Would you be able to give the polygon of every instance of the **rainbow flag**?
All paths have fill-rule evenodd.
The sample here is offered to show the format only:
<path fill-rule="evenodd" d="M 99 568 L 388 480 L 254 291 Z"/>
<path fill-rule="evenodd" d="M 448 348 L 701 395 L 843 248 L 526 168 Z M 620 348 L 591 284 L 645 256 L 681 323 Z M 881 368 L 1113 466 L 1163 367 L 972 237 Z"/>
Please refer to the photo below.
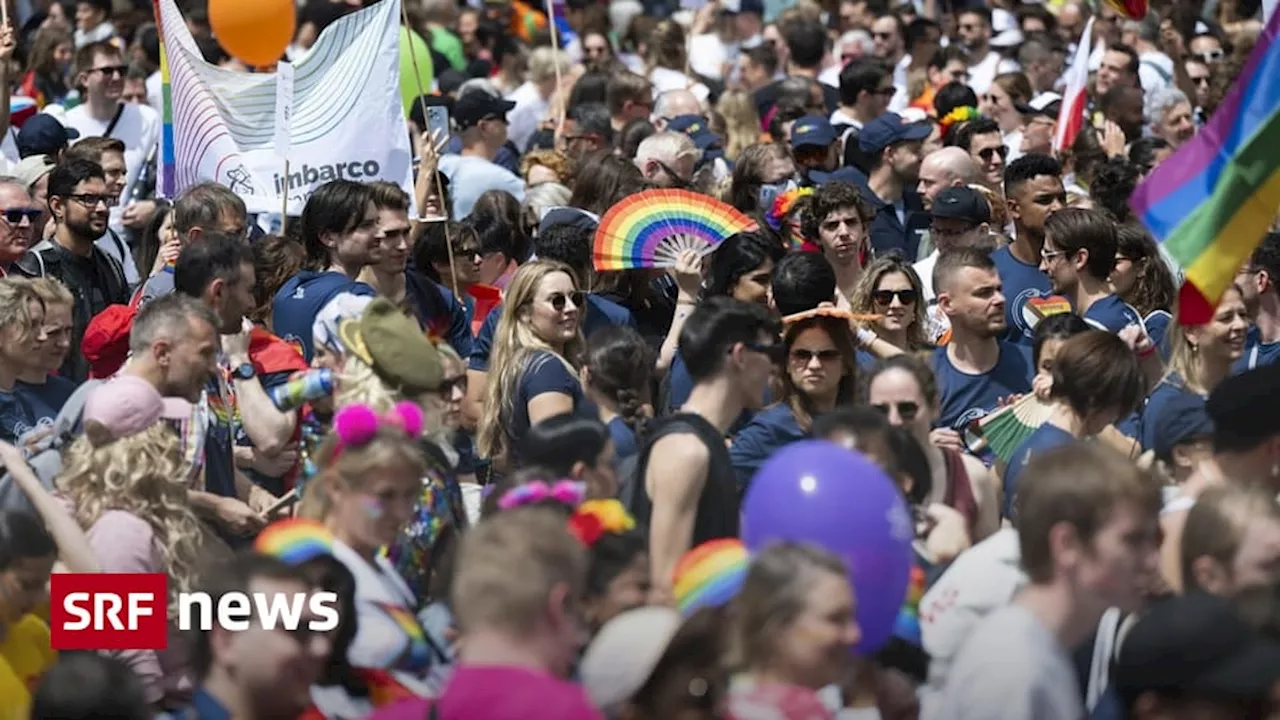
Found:
<path fill-rule="evenodd" d="M 1219 299 L 1232 282 L 1238 270 L 1262 240 L 1280 209 L 1280 142 L 1280 46 L 1276 41 L 1280 30 L 1280 12 L 1271 18 L 1234 86 L 1203 129 L 1147 177 L 1131 196 L 1131 208 L 1187 274 L 1179 295 L 1179 314 L 1182 324 L 1203 324 L 1212 317 Z"/>
<path fill-rule="evenodd" d="M 162 126 L 160 144 L 160 175 L 157 185 L 157 196 L 164 198 L 173 198 L 176 194 L 174 171 L 175 166 L 174 155 L 174 137 L 171 80 L 167 49 L 162 28 L 158 33 L 159 43 L 162 107 Z M 154 16 L 160 18 L 160 8 L 158 0 L 153 3 Z"/>

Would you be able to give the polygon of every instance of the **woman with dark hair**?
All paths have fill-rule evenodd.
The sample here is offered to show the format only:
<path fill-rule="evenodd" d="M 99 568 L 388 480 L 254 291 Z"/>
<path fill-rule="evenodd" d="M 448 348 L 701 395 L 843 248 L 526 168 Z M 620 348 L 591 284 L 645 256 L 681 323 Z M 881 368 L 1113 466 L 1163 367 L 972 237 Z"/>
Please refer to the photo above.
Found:
<path fill-rule="evenodd" d="M 139 274 L 149 278 L 164 270 L 167 264 L 175 263 L 181 246 L 173 231 L 172 206 L 166 202 L 157 203 L 156 211 L 146 225 L 138 241 L 137 250 L 134 254 Z"/>
<path fill-rule="evenodd" d="M 1130 162 L 1137 166 L 1141 177 L 1143 178 L 1174 152 L 1169 142 L 1162 138 L 1154 137 L 1142 137 L 1130 144 L 1128 156 Z"/>
<path fill-rule="evenodd" d="M 499 190 L 492 190 L 479 195 L 468 218 L 480 237 L 482 258 L 479 283 L 505 289 L 519 265 L 530 257 L 532 246 L 530 239 L 524 230 L 520 203 L 512 194 Z"/>
<path fill-rule="evenodd" d="M 607 427 L 597 419 L 567 413 L 550 417 L 530 426 L 521 441 L 520 466 L 543 468 L 557 478 L 585 482 L 587 486 L 587 497 L 601 499 L 615 496 L 618 489 L 617 477 L 614 471 L 615 455 L 612 437 Z"/>
<path fill-rule="evenodd" d="M 847 313 L 826 307 L 788 317 L 782 340 L 788 351 L 780 377 L 780 393 L 776 404 L 757 413 L 747 425 L 735 435 L 730 453 L 741 489 L 745 489 L 760 466 L 781 447 L 806 437 L 812 428 L 814 417 L 854 401 L 856 386 L 856 357 L 854 339 Z"/>
<path fill-rule="evenodd" d="M 26 70 L 21 79 L 18 92 L 34 100 L 40 109 L 51 103 L 61 103 L 69 93 L 68 76 L 73 66 L 75 49 L 71 34 L 65 29 L 54 27 L 45 27 L 36 32 L 28 58 Z"/>
<path fill-rule="evenodd" d="M 628 196 L 645 190 L 648 186 L 641 172 L 632 162 L 616 156 L 609 150 L 587 156 L 581 161 L 568 205 L 601 216 L 617 202 Z"/>
<path fill-rule="evenodd" d="M 301 243 L 294 239 L 278 235 L 267 235 L 252 244 L 255 274 L 255 284 L 253 289 L 255 306 L 247 316 L 256 323 L 269 326 L 274 295 L 286 281 L 300 270 L 305 261 L 306 253 Z"/>
<path fill-rule="evenodd" d="M 608 73 L 596 71 L 586 71 L 574 83 L 570 92 L 567 107 L 575 108 L 585 104 L 594 104 L 605 105 L 607 97 L 606 92 L 609 79 Z"/>
<path fill-rule="evenodd" d="M 1129 223 L 1134 221 L 1133 213 L 1129 206 L 1129 199 L 1141 179 L 1141 174 L 1138 168 L 1124 157 L 1110 157 L 1100 163 L 1095 170 L 1090 188 L 1090 194 L 1097 206 L 1108 213 L 1111 219 L 1118 223 Z"/>
<path fill-rule="evenodd" d="M 446 221 L 420 224 L 412 255 L 414 266 L 427 277 L 451 290 L 456 289 L 471 310 L 475 301 L 468 292 L 471 287 L 479 283 L 484 259 L 481 241 L 472 220 L 462 222 Z"/>
<path fill-rule="evenodd" d="M 730 191 L 730 203 L 744 213 L 763 213 L 771 207 L 775 198 L 789 190 L 797 187 L 797 169 L 786 146 L 776 143 L 762 143 L 747 147 L 742 152 L 734 166 Z"/>
<path fill-rule="evenodd" d="M 1177 290 L 1174 277 L 1156 242 L 1144 227 L 1134 222 L 1118 225 L 1116 260 L 1110 279 L 1115 294 L 1128 303 L 1141 315 L 1148 334 L 1164 360 L 1168 359 L 1169 349 L 1165 339 L 1175 305 Z"/>
<path fill-rule="evenodd" d="M 624 326 L 608 326 L 595 332 L 588 338 L 586 357 L 582 372 L 583 384 L 588 399 L 598 407 L 601 421 L 606 424 L 614 441 L 616 457 L 619 461 L 636 454 L 645 425 L 653 414 L 649 397 L 654 363 L 652 350 L 635 330 Z"/>
<path fill-rule="evenodd" d="M 679 336 L 686 320 L 698 301 L 711 297 L 726 296 L 746 302 L 768 304 L 771 276 L 774 266 L 785 254 L 780 240 L 772 231 L 763 227 L 757 230 L 736 234 L 725 240 L 705 261 L 688 251 L 678 259 L 675 274 L 679 294 L 670 329 L 660 351 L 657 366 L 659 370 L 668 369 L 666 380 L 667 400 L 660 405 L 669 412 L 683 405 L 693 387 L 693 382 L 678 351 Z"/>
<path fill-rule="evenodd" d="M 653 135 L 658 131 L 647 118 L 638 118 L 630 121 L 623 127 L 618 136 L 618 155 L 627 160 L 634 160 L 641 142 Z"/>

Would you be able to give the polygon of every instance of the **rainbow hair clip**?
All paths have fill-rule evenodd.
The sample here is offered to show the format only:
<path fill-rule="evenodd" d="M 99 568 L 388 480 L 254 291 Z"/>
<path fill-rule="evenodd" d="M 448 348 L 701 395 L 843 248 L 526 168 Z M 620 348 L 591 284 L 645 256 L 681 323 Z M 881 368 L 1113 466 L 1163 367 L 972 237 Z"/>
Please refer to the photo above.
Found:
<path fill-rule="evenodd" d="M 970 106 L 960 106 L 952 109 L 949 113 L 939 120 L 939 124 L 941 128 L 942 135 L 946 136 L 952 126 L 958 123 L 971 121 L 981 116 L 977 108 Z"/>
<path fill-rule="evenodd" d="M 353 447 L 361 447 L 370 443 L 381 429 L 389 427 L 399 429 L 409 438 L 416 438 L 422 433 L 424 418 L 421 408 L 410 402 L 399 402 L 389 412 L 380 413 L 368 405 L 358 404 L 347 406 L 338 411 L 334 417 L 333 430 L 337 440 L 334 455 L 335 459 L 345 449 Z"/>
<path fill-rule="evenodd" d="M 575 509 L 584 500 L 586 492 L 585 483 L 568 480 L 560 480 L 553 484 L 537 481 L 518 486 L 509 490 L 501 496 L 498 502 L 499 509 L 504 511 L 518 507 L 550 501 Z"/>
<path fill-rule="evenodd" d="M 569 531 L 590 549 L 605 534 L 621 534 L 633 529 L 635 525 L 634 519 L 627 511 L 620 501 L 613 499 L 587 501 L 578 506 L 569 521 Z"/>

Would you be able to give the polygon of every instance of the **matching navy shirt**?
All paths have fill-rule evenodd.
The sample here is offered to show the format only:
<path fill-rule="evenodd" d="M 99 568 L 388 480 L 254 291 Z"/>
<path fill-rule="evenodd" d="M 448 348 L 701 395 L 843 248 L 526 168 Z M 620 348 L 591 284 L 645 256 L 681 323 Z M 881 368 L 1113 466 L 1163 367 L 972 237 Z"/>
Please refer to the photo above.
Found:
<path fill-rule="evenodd" d="M 575 414 L 580 412 L 595 417 L 596 409 L 586 402 L 580 380 L 557 355 L 546 351 L 534 351 L 527 360 L 517 383 L 516 396 L 513 400 L 511 416 L 504 421 L 510 455 L 514 466 L 518 466 L 520 459 L 520 450 L 517 444 L 526 436 L 531 425 L 528 413 L 528 403 L 537 396 L 546 393 L 561 393 L 571 397 Z"/>
<path fill-rule="evenodd" d="M 784 446 L 804 438 L 809 434 L 802 430 L 790 406 L 784 403 L 778 403 L 755 414 L 749 423 L 735 434 L 729 450 L 740 491 L 744 491 L 759 468 L 771 455 Z"/>
<path fill-rule="evenodd" d="M 1256 326 L 1252 326 L 1247 333 L 1245 351 L 1241 359 L 1234 364 L 1232 369 L 1233 375 L 1280 361 L 1280 342 L 1266 343 L 1262 342 L 1260 332 Z"/>
<path fill-rule="evenodd" d="M 1028 346 L 1032 345 L 1035 328 L 1041 318 L 1049 314 L 1070 311 L 1070 304 L 1066 299 L 1052 294 L 1049 279 L 1040 271 L 1038 266 L 1025 264 L 1013 256 L 1010 247 L 1006 245 L 992 252 L 991 257 L 997 268 L 1006 302 L 1007 340 Z"/>
<path fill-rule="evenodd" d="M 1076 438 L 1065 430 L 1046 422 L 1038 428 L 1018 445 L 1005 469 L 1003 477 L 1004 517 L 1011 517 L 1016 497 L 1018 484 L 1022 471 L 1036 453 L 1076 442 Z"/>
<path fill-rule="evenodd" d="M 999 357 L 992 370 L 980 375 L 971 375 L 956 369 L 948 358 L 946 346 L 937 348 L 932 355 L 932 365 L 938 384 L 941 400 L 940 414 L 935 426 L 949 428 L 962 432 L 970 424 L 996 409 L 1000 398 L 1029 392 L 1035 375 L 1030 346 L 999 340 Z"/>
<path fill-rule="evenodd" d="M 1113 333 L 1117 333 L 1131 325 L 1137 325 L 1145 331 L 1145 327 L 1142 319 L 1134 308 L 1115 295 L 1110 294 L 1092 303 L 1081 316 L 1083 320 L 1095 328 Z"/>

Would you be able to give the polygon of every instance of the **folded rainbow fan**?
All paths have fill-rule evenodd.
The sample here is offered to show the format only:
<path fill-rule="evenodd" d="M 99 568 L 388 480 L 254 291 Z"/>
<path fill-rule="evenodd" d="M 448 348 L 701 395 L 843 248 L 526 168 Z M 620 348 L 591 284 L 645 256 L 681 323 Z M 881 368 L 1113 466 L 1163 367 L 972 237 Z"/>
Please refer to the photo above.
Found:
<path fill-rule="evenodd" d="M 997 410 L 972 423 L 966 430 L 965 442 L 972 452 L 977 453 L 988 450 L 1007 465 L 1017 447 L 1030 435 L 1048 420 L 1053 407 L 1038 399 L 1034 394 L 1029 393 L 1013 403 Z"/>
<path fill-rule="evenodd" d="M 702 256 L 709 254 L 724 240 L 737 233 L 757 229 L 757 224 L 747 216 L 731 206 L 704 195 L 685 190 L 653 189 L 628 197 L 616 204 L 602 217 L 595 235 L 593 253 L 595 270 L 612 271 L 641 268 L 674 268 L 678 255 L 690 249 Z"/>

